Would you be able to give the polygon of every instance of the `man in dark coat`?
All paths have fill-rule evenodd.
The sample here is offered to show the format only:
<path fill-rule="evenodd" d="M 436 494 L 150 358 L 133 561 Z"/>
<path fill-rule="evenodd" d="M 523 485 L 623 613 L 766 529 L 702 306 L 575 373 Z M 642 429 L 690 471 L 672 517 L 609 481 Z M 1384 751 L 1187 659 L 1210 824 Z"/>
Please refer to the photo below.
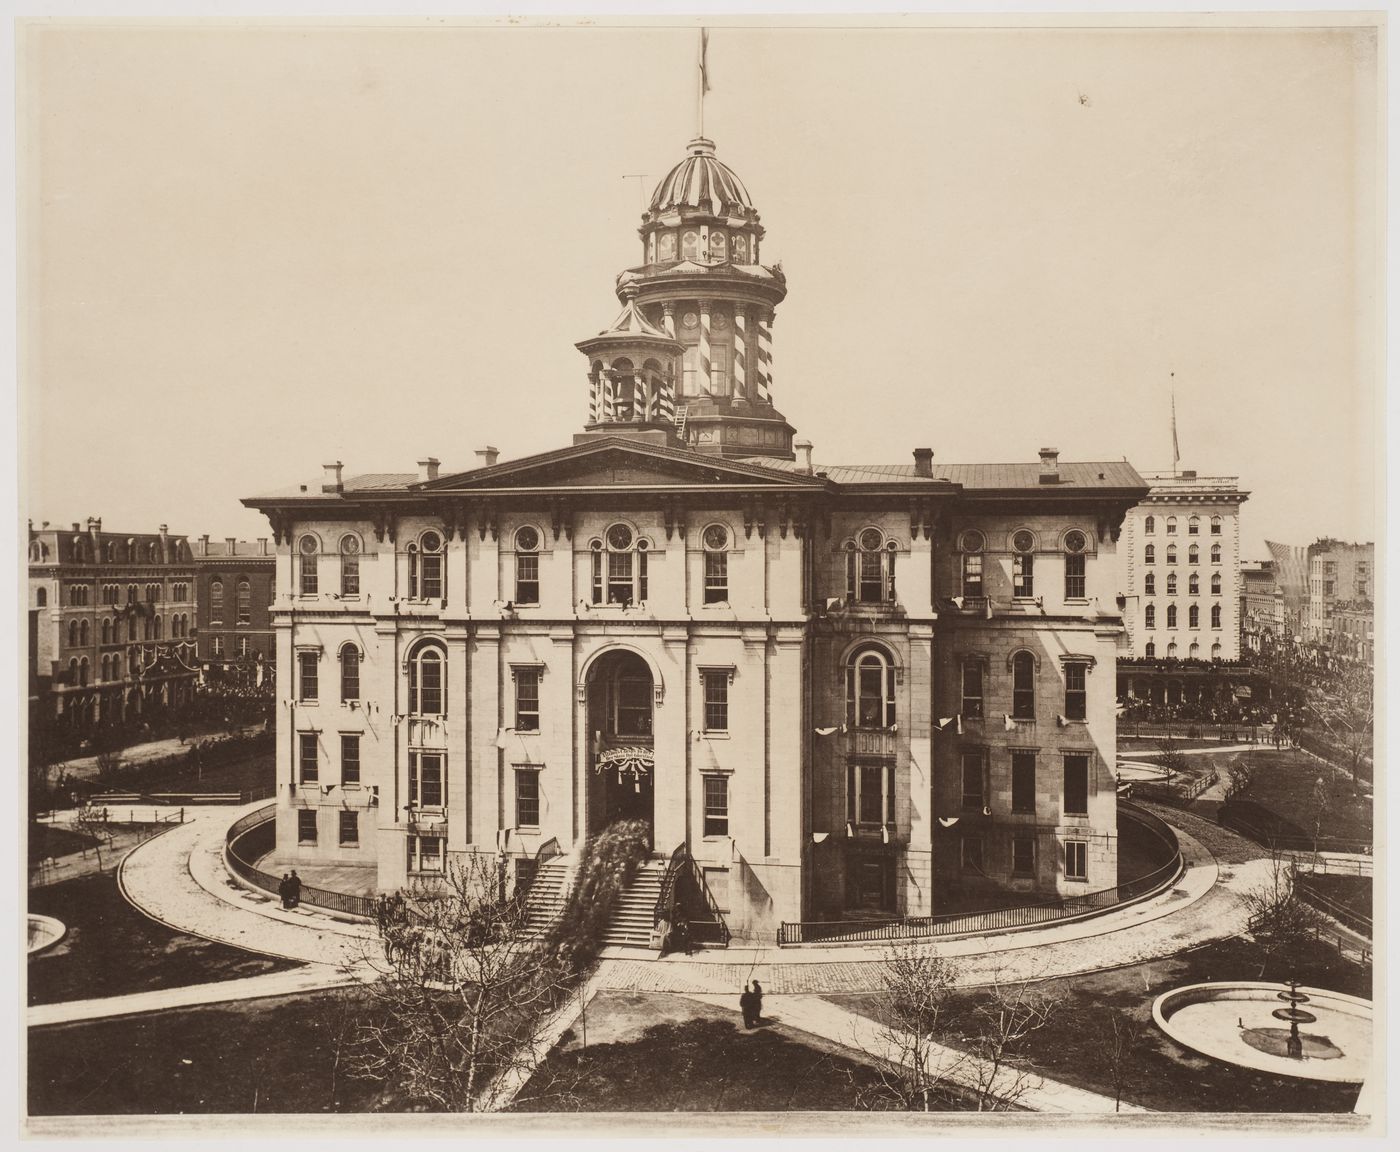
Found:
<path fill-rule="evenodd" d="M 755 995 L 747 983 L 745 989 L 741 995 L 739 1001 L 745 1027 L 750 1029 L 754 1027 L 756 1018 Z"/>
<path fill-rule="evenodd" d="M 291 908 L 291 880 L 289 874 L 285 873 L 279 884 L 278 891 L 281 898 L 283 908 L 287 909 Z"/>
<path fill-rule="evenodd" d="M 302 883 L 296 871 L 293 869 L 288 880 L 290 901 L 289 907 L 295 909 L 299 904 Z"/>
<path fill-rule="evenodd" d="M 753 991 L 753 1007 L 752 1011 L 753 1019 L 753 1026 L 757 1026 L 761 1023 L 762 1017 L 762 1008 L 763 992 L 759 982 L 756 978 L 752 983 Z"/>

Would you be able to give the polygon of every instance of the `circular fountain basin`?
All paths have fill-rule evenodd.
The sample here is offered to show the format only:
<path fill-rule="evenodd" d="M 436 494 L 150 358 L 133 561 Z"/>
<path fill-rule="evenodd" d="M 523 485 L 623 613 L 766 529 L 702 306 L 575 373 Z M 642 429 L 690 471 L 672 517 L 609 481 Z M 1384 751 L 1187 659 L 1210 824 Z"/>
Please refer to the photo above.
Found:
<path fill-rule="evenodd" d="M 1162 994 L 1153 1004 L 1153 1017 L 1158 1027 L 1178 1043 L 1214 1059 L 1268 1073 L 1338 1083 L 1362 1083 L 1370 1071 L 1372 1044 L 1372 1002 L 1324 989 L 1300 988 L 1307 996 L 1307 1012 L 1315 1021 L 1298 1025 L 1302 1056 L 1289 1055 L 1291 1027 L 1278 1016 L 1280 992 L 1288 993 L 1287 986 L 1275 983 L 1239 981 L 1188 985 Z"/>
<path fill-rule="evenodd" d="M 1162 766 L 1150 763 L 1133 761 L 1121 761 L 1117 762 L 1117 775 L 1119 780 L 1123 782 L 1134 781 L 1149 781 L 1166 780 L 1169 776 L 1168 770 Z"/>
<path fill-rule="evenodd" d="M 66 933 L 66 927 L 62 922 L 50 917 L 32 914 L 27 914 L 27 954 L 35 954 L 58 943 Z"/>

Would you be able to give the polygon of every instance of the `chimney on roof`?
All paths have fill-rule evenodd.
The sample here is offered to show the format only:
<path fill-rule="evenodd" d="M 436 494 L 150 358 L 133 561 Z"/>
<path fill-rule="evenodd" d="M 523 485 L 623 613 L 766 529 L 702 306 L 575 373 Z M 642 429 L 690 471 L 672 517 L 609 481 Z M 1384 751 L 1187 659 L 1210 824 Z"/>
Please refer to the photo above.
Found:
<path fill-rule="evenodd" d="M 794 441 L 793 446 L 797 453 L 799 471 L 809 475 L 813 472 L 812 454 L 814 446 L 810 440 L 801 439 Z"/>
<path fill-rule="evenodd" d="M 419 477 L 419 483 L 438 480 L 440 461 L 434 457 L 428 457 L 418 461 Z"/>
<path fill-rule="evenodd" d="M 480 463 L 480 467 L 491 467 L 496 465 L 498 459 L 499 451 L 496 447 L 488 445 L 475 450 L 475 453 Z"/>
<path fill-rule="evenodd" d="M 1193 480 L 1197 478 L 1197 474 L 1196 470 L 1183 470 L 1180 474 L 1180 478 L 1188 480 Z"/>
<path fill-rule="evenodd" d="M 210 538 L 208 534 L 203 534 L 198 541 L 198 555 L 203 556 L 207 556 L 209 551 L 209 546 Z"/>
<path fill-rule="evenodd" d="M 94 559 L 100 559 L 100 543 L 101 521 L 99 518 L 93 518 L 89 517 L 87 521 L 88 534 L 92 545 Z"/>
<path fill-rule="evenodd" d="M 334 462 L 323 464 L 323 474 L 322 493 L 339 493 L 343 491 L 343 481 L 342 477 L 343 465 L 339 460 Z"/>
<path fill-rule="evenodd" d="M 1043 484 L 1053 484 L 1058 483 L 1060 479 L 1058 461 L 1058 448 L 1043 448 L 1039 449 L 1040 467 L 1039 481 Z"/>
<path fill-rule="evenodd" d="M 934 454 L 932 448 L 915 448 L 913 453 L 916 476 L 932 478 L 932 462 Z"/>
<path fill-rule="evenodd" d="M 75 534 L 82 532 L 82 525 L 78 522 L 72 522 L 72 530 Z"/>
<path fill-rule="evenodd" d="M 226 555 L 233 558 L 236 554 L 236 538 L 225 538 L 226 550 L 227 548 Z"/>
<path fill-rule="evenodd" d="M 268 542 L 267 538 L 257 538 L 258 550 L 258 555 L 263 556 L 268 555 Z"/>

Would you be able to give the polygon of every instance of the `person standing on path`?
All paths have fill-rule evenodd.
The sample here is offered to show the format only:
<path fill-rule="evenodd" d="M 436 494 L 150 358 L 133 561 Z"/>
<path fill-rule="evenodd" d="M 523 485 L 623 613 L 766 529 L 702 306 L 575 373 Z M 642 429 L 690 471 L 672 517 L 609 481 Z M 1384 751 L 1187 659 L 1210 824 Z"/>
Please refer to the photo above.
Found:
<path fill-rule="evenodd" d="M 762 1020 L 762 1007 L 763 993 L 761 985 L 756 978 L 752 983 L 753 991 L 752 1010 L 753 1026 L 758 1026 Z"/>
<path fill-rule="evenodd" d="M 292 869 L 288 882 L 290 902 L 288 906 L 292 909 L 296 909 L 299 905 L 302 883 L 295 869 Z"/>
<path fill-rule="evenodd" d="M 283 877 L 279 883 L 278 892 L 284 909 L 288 909 L 291 907 L 290 900 L 290 874 L 285 872 Z"/>
<path fill-rule="evenodd" d="M 745 990 L 741 993 L 739 1001 L 744 1024 L 747 1029 L 752 1029 L 755 1024 L 755 995 L 750 986 L 746 983 Z"/>

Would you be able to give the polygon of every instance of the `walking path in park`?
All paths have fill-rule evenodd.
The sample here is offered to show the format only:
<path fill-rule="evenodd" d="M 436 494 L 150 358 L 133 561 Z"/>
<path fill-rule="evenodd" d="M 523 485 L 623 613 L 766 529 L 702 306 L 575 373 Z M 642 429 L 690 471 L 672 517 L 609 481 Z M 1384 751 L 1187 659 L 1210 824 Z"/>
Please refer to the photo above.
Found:
<path fill-rule="evenodd" d="M 112 754 L 125 765 L 138 764 L 186 752 L 194 745 L 220 739 L 234 738 L 252 735 L 267 731 L 267 722 L 261 721 L 208 732 L 192 734 L 184 738 L 170 737 L 134 745 L 116 751 Z M 50 767 L 55 777 L 65 773 L 76 778 L 94 778 L 98 773 L 97 754 L 90 754 L 56 762 Z"/>

